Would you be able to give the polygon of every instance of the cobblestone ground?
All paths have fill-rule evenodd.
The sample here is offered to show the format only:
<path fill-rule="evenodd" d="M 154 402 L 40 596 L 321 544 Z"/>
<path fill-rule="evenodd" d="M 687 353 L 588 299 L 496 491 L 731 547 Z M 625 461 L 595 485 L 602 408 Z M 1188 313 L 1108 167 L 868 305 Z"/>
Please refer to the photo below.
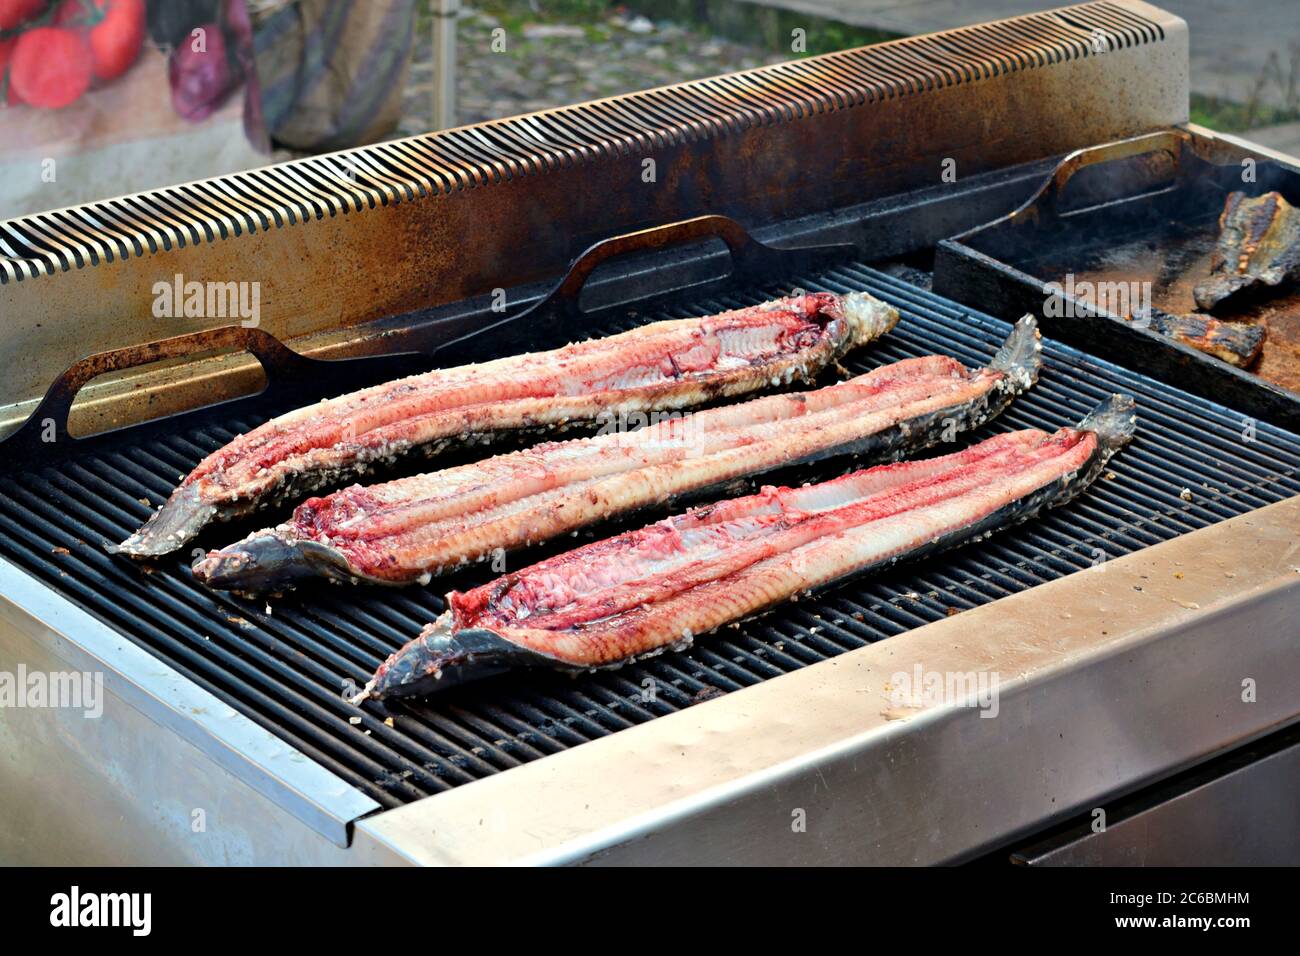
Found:
<path fill-rule="evenodd" d="M 677 23 L 651 20 L 623 7 L 567 18 L 535 12 L 525 0 L 513 0 L 483 9 L 463 9 L 458 24 L 457 124 L 470 123 L 748 68 L 789 59 L 791 54 L 765 50 L 721 39 Z M 422 18 L 406 89 L 399 136 L 426 132 L 431 124 L 433 63 L 431 32 Z M 495 53 L 492 40 L 496 29 L 504 29 L 505 51 Z"/>

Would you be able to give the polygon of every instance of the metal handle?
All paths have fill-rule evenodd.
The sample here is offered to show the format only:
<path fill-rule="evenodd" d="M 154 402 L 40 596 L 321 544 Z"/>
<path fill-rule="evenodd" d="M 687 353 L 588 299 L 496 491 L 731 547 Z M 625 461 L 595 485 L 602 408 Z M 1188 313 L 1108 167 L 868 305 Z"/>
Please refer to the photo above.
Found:
<path fill-rule="evenodd" d="M 47 430 L 52 423 L 56 441 L 77 440 L 67 432 L 68 417 L 77 394 L 90 381 L 105 374 L 216 349 L 241 349 L 257 358 L 267 375 L 267 390 L 320 381 L 319 372 L 327 370 L 330 382 L 342 388 L 343 381 L 407 374 L 428 368 L 428 359 L 408 352 L 325 361 L 302 356 L 262 329 L 226 326 L 91 355 L 73 364 L 56 379 L 29 418 L 0 444 L 8 454 L 39 455 L 48 450 Z M 438 346 L 434 355 L 455 348 L 457 361 L 473 361 L 528 350 L 530 340 L 539 341 L 556 334 L 555 323 L 583 314 L 577 300 L 588 278 L 598 265 L 618 256 L 704 238 L 720 238 L 727 246 L 734 262 L 730 278 L 754 281 L 809 267 L 823 257 L 852 255 L 856 250 L 851 244 L 781 249 L 767 246 L 753 238 L 739 223 L 725 216 L 710 215 L 616 236 L 594 244 L 574 260 L 559 283 L 542 299 L 516 314 Z"/>
<path fill-rule="evenodd" d="M 726 244 L 733 259 L 735 270 L 748 276 L 779 262 L 783 264 L 786 256 L 805 250 L 782 250 L 767 246 L 755 240 L 739 222 L 726 216 L 707 215 L 620 235 L 598 242 L 587 249 L 572 262 L 567 273 L 547 297 L 537 303 L 535 309 L 564 303 L 579 311 L 577 304 L 581 290 L 594 270 L 608 260 L 631 253 L 659 249 L 685 242 L 708 238 L 719 238 Z"/>
<path fill-rule="evenodd" d="M 846 244 L 791 248 L 771 247 L 753 238 L 739 222 L 723 215 L 707 215 L 624 234 L 595 243 L 572 261 L 563 278 L 543 298 L 518 313 L 439 345 L 435 353 L 453 352 L 458 361 L 470 361 L 528 350 L 530 346 L 556 337 L 557 325 L 585 314 L 578 301 L 588 279 L 598 266 L 619 256 L 669 247 L 680 243 L 709 238 L 719 238 L 726 244 L 734 264 L 727 280 L 751 283 L 806 269 L 819 261 L 856 254 L 856 247 Z"/>
<path fill-rule="evenodd" d="M 1066 156 L 1036 193 L 1009 217 L 1013 221 L 1038 221 L 1040 211 L 1050 212 L 1055 218 L 1065 188 L 1079 171 L 1094 164 L 1110 162 L 1147 154 L 1162 152 L 1169 156 L 1176 176 L 1182 169 L 1190 136 L 1186 132 L 1179 130 L 1166 130 L 1127 139 L 1104 149 L 1090 147 L 1076 151 Z"/>
<path fill-rule="evenodd" d="M 240 348 L 256 357 L 266 373 L 268 384 L 296 384 L 306 380 L 327 363 L 302 357 L 265 330 L 236 326 L 226 326 L 90 355 L 73 364 L 55 380 L 28 419 L 15 431 L 0 442 L 7 453 L 37 452 L 50 442 L 44 434 L 52 423 L 56 441 L 75 440 L 68 432 L 68 417 L 76 396 L 85 385 L 101 375 L 143 366 L 164 360 L 220 348 Z"/>

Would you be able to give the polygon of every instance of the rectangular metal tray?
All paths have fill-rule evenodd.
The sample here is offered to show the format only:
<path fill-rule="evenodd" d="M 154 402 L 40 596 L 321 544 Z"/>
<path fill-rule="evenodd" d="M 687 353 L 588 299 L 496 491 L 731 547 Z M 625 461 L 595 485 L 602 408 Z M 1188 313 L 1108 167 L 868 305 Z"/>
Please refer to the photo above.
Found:
<path fill-rule="evenodd" d="M 1243 370 L 1156 333 L 1081 296 L 1068 295 L 1067 274 L 1076 282 L 1150 283 L 1152 307 L 1171 313 L 1192 311 L 1190 276 L 1204 266 L 1217 234 L 1217 221 L 1228 192 L 1239 188 L 1253 195 L 1276 189 L 1293 202 L 1300 202 L 1300 171 L 1279 162 L 1233 154 L 1222 142 L 1206 140 L 1185 130 L 1174 129 L 1078 151 L 1066 157 L 1033 197 L 1013 212 L 936 245 L 933 290 L 952 299 L 1008 319 L 1030 312 L 1039 318 L 1045 333 L 1093 353 L 1292 430 L 1300 424 L 1300 355 L 1300 292 L 1281 296 L 1269 306 L 1270 333 L 1255 371 Z M 1252 182 L 1243 182 L 1243 160 L 1251 160 Z M 1055 294 L 1057 309 L 1045 307 Z M 1048 282 L 1065 287 L 1047 291 Z"/>

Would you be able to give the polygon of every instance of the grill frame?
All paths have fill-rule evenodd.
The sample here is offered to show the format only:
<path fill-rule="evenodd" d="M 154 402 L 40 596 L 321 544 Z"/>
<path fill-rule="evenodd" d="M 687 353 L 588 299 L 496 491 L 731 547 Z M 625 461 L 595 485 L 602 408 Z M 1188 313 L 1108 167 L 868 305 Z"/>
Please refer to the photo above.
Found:
<path fill-rule="evenodd" d="M 345 722 L 356 712 L 341 701 L 349 686 L 325 694 L 323 680 L 345 676 L 360 684 L 378 662 L 442 608 L 432 595 L 484 579 L 482 572 L 452 576 L 418 592 L 310 589 L 282 603 L 268 619 L 247 602 L 202 591 L 181 567 L 149 576 L 101 552 L 98 545 L 148 514 L 142 505 L 130 506 L 130 484 L 102 470 L 95 457 L 121 452 L 81 452 L 70 467 L 82 486 L 48 465 L 51 483 L 16 486 L 13 474 L 0 480 L 0 556 L 33 569 L 44 560 L 42 583 L 79 602 L 98 602 L 98 615 L 147 579 L 145 591 L 158 605 L 146 644 L 169 665 L 383 808 L 392 809 L 715 697 L 708 688 L 730 692 L 943 618 L 946 606 L 967 610 L 1091 563 L 1095 555 L 1070 551 L 1069 526 L 1103 528 L 1116 507 L 1086 496 L 1069 507 L 969 550 L 886 573 L 819 598 L 822 620 L 812 622 L 807 604 L 785 607 L 732 635 L 704 638 L 686 655 L 668 655 L 620 670 L 572 679 L 559 675 L 512 675 L 489 683 L 488 699 L 511 698 L 505 703 L 484 703 L 484 684 L 445 694 L 431 706 L 393 704 L 394 728 L 385 726 L 383 707 L 369 704 L 358 727 Z M 902 306 L 905 317 L 891 337 L 849 358 L 853 371 L 933 349 L 943 328 L 957 336 L 961 346 L 948 351 L 969 364 L 990 357 L 1008 326 L 862 265 L 829 269 L 829 284 L 797 279 L 793 284 L 839 291 L 862 287 Z M 1173 398 L 1172 412 L 1198 409 L 1218 421 L 1218 453 L 1241 452 L 1224 443 L 1224 430 L 1239 414 L 1048 341 L 1043 378 L 1033 391 L 970 440 L 1004 428 L 1072 424 L 1102 395 L 1095 384 L 1071 393 L 1058 365 L 1064 355 L 1090 375 L 1100 370 L 1138 383 L 1140 423 L 1147 422 L 1147 442 L 1170 443 L 1164 429 L 1183 426 L 1141 399 L 1143 391 Z M 206 446 L 191 446 L 193 462 L 161 448 L 158 437 L 263 401 L 256 399 L 115 433 L 88 443 L 95 448 L 123 449 L 136 433 L 153 436 L 154 451 L 131 450 L 133 459 L 158 458 L 181 474 L 203 453 L 256 422 L 236 419 L 228 431 L 212 431 Z M 1240 501 L 1254 509 L 1300 492 L 1300 437 L 1260 423 L 1257 434 L 1286 445 L 1289 471 L 1281 483 L 1264 474 Z M 98 507 L 115 511 L 115 532 L 80 536 L 83 546 L 52 533 L 67 510 L 39 496 L 55 490 L 76 495 L 83 511 Z M 1158 520 L 1182 532 L 1250 510 L 1217 500 L 1184 502 L 1167 485 L 1159 490 L 1168 514 Z M 252 691 L 232 700 L 221 681 L 195 664 L 208 655 L 275 695 Z M 25 506 L 43 548 L 66 546 L 78 554 L 19 557 L 13 543 L 24 531 L 14 504 Z M 1143 525 L 1094 542 L 1110 558 L 1123 551 L 1118 542 L 1146 546 L 1174 535 Z M 743 298 L 705 299 L 665 311 L 667 317 L 703 313 L 771 296 L 780 288 L 744 291 Z M 1116 460 L 1117 488 L 1151 470 L 1140 429 L 1138 442 Z M 1054 569 L 1045 579 L 1020 559 L 989 567 L 985 556 L 1015 554 L 1027 540 Z M 79 558 L 105 570 L 99 581 L 61 579 L 59 563 Z M 206 643 L 165 632 L 170 619 L 212 634 Z M 155 469 L 145 489 L 157 505 L 172 487 Z M 824 478 L 845 470 L 843 463 L 798 470 L 797 477 Z M 379 639 L 366 631 L 385 619 L 396 623 Z M 285 651 L 298 659 L 299 675 L 276 659 Z M 646 679 L 654 680 L 655 700 L 643 700 Z M 545 551 L 534 550 L 512 559 L 529 562 Z M 1194 484 L 1194 474 L 1182 465 L 1178 477 Z M 233 539 L 236 532 L 222 528 L 215 539 Z M 856 607 L 847 593 L 865 595 Z M 135 618 L 139 609 L 115 613 Z"/>
<path fill-rule="evenodd" d="M 1071 576 L 588 744 L 387 812 L 357 809 L 359 793 L 82 612 L 51 589 L 0 559 L 0 662 L 99 667 L 114 686 L 112 721 L 75 723 L 59 712 L 9 711 L 0 726 L 8 767 L 0 775 L 0 798 L 20 819 L 0 833 L 0 856 L 34 862 L 423 862 L 624 860 L 786 862 L 947 860 L 1132 785 L 1300 716 L 1300 666 L 1286 641 L 1300 598 L 1296 575 L 1282 572 L 1300 528 L 1300 499 L 1291 499 L 1107 563 L 1108 574 Z M 609 203 L 634 194 L 618 180 L 570 165 L 533 178 L 529 189 L 469 188 L 437 202 L 399 202 L 363 215 L 329 213 L 306 224 L 161 251 L 140 261 L 164 272 L 263 278 L 274 295 L 265 328 L 314 352 L 366 351 L 348 325 L 477 294 L 489 280 L 524 285 L 530 276 L 497 276 L 501 261 L 526 262 L 547 278 L 586 243 L 615 232 L 704 212 L 728 212 L 750 223 L 850 238 L 876 258 L 913 251 L 987 220 L 988 179 L 1009 194 L 1032 159 L 1186 121 L 1187 51 L 1186 24 L 1138 0 L 1115 2 L 1163 25 L 1162 41 L 985 78 L 979 83 L 915 85 L 903 96 L 669 148 L 658 155 L 682 189 L 657 191 L 654 203 Z M 4 341 L 21 343 L 25 379 L 5 401 L 34 395 L 78 355 L 171 336 L 176 329 L 122 324 L 122 316 L 148 313 L 151 270 L 118 262 L 0 285 L 0 308 L 18 318 Z M 882 723 L 866 677 L 923 654 L 926 667 L 969 666 L 972 652 L 1018 676 L 1004 702 L 1010 723 L 926 711 L 907 724 Z M 137 406 L 183 408 L 244 387 L 243 368 L 198 388 L 169 388 L 133 402 L 111 392 L 94 396 L 97 423 L 135 421 Z M 1234 711 L 1218 677 L 1244 669 L 1265 675 L 1281 692 Z M 1110 644 L 1084 632 L 1079 618 L 1095 619 L 1097 593 L 1115 594 L 1122 612 Z M 735 156 L 772 160 L 717 196 Z M 945 156 L 958 158 L 962 185 L 935 186 L 928 172 Z M 791 806 L 814 808 L 809 836 L 789 840 Z M 191 807 L 214 809 L 215 836 L 192 837 Z M 972 129 L 992 113 L 1005 118 L 999 143 Z M 1051 638 L 1035 659 L 1004 633 Z M 366 285 L 323 281 L 342 260 Z M 1092 733 L 1094 742 L 1056 747 L 1060 736 Z M 1126 604 L 1126 588 L 1141 584 L 1150 598 Z M 1146 734 L 1097 735 L 1114 726 L 1143 728 Z M 774 814 L 777 839 L 757 839 Z M 544 220 L 553 233 L 537 244 L 536 223 Z M 516 256 L 521 240 L 537 246 L 535 256 Z M 1060 606 L 1075 610 L 1073 623 L 1055 619 Z M 1024 26 L 1020 19 L 999 26 L 1002 37 Z M 1232 582 L 1207 565 L 1237 569 Z M 1186 610 L 1189 594 L 1211 610 Z M 319 776 L 294 776 L 304 762 Z"/>

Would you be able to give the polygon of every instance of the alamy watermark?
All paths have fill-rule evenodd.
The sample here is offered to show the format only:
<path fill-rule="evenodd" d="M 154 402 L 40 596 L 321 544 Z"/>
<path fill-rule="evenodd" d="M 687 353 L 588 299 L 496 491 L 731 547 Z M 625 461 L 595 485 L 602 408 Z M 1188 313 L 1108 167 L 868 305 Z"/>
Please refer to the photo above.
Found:
<path fill-rule="evenodd" d="M 1142 327 L 1150 324 L 1152 283 L 1144 281 L 1124 282 L 1076 280 L 1074 274 L 1067 274 L 1062 282 L 1046 282 L 1042 288 L 1045 298 L 1042 315 L 1047 318 L 1073 318 L 1092 317 L 1100 313 L 1108 313 L 1123 318 L 1131 318 L 1133 324 Z"/>
<path fill-rule="evenodd" d="M 199 318 L 203 319 L 224 318 L 239 319 L 242 327 L 257 327 L 260 323 L 260 281 L 208 281 L 188 280 L 178 272 L 171 281 L 159 281 L 152 286 L 154 297 L 152 313 L 156 318 Z"/>
<path fill-rule="evenodd" d="M 84 892 L 74 884 L 67 893 L 55 893 L 50 899 L 51 910 L 49 920 L 51 926 L 58 928 L 92 927 L 96 928 L 113 927 L 129 928 L 134 936 L 149 936 L 151 931 L 151 892 Z"/>
<path fill-rule="evenodd" d="M 25 664 L 20 663 L 15 672 L 0 671 L 0 710 L 8 708 L 20 709 L 61 708 L 82 710 L 86 718 L 98 719 L 103 714 L 103 673 L 69 671 L 59 672 L 28 671 Z"/>
<path fill-rule="evenodd" d="M 960 706 L 978 708 L 982 718 L 997 717 L 999 710 L 999 692 L 1000 682 L 998 673 L 990 671 L 944 671 L 926 670 L 917 662 L 911 672 L 897 672 L 891 676 L 887 689 L 891 705 L 901 708 L 921 709 L 934 706 Z"/>
<path fill-rule="evenodd" d="M 618 447 L 633 447 L 643 450 L 680 452 L 683 457 L 694 457 L 705 452 L 707 432 L 696 415 L 675 411 L 604 411 L 596 417 L 597 435 L 617 435 L 622 437 L 611 442 Z"/>

